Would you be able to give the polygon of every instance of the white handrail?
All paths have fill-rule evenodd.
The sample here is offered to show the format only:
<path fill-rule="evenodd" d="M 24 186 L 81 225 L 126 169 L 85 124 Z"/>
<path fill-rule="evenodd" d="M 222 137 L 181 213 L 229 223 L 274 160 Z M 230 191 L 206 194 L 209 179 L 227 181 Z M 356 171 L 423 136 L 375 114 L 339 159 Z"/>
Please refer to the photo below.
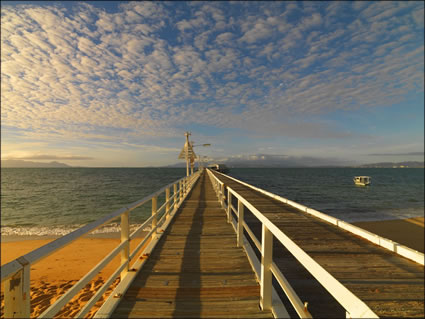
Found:
<path fill-rule="evenodd" d="M 63 248 L 84 235 L 121 216 L 121 243 L 115 248 L 51 306 L 40 315 L 40 317 L 52 317 L 73 297 L 121 251 L 121 265 L 105 283 L 80 312 L 78 316 L 82 316 L 89 311 L 94 304 L 114 280 L 117 274 L 121 272 L 121 276 L 127 275 L 130 261 L 148 240 L 153 233 L 157 231 L 164 219 L 175 212 L 181 203 L 177 198 L 182 199 L 191 190 L 193 185 L 200 176 L 200 170 L 194 174 L 180 179 L 165 186 L 156 192 L 128 205 L 74 231 L 22 256 L 6 264 L 1 267 L 1 281 L 10 289 L 5 289 L 4 295 L 5 305 L 4 311 L 5 317 L 30 317 L 30 284 L 29 279 L 31 266 L 58 250 Z M 128 232 L 128 224 L 129 212 L 157 197 L 164 192 L 168 193 L 168 198 L 162 206 L 154 212 L 155 213 L 129 236 Z M 130 240 L 134 238 L 149 223 L 154 221 L 164 208 L 166 209 L 158 224 L 157 223 L 131 254 L 128 249 Z M 172 186 L 174 191 L 173 196 L 169 197 L 169 191 Z M 168 205 L 173 200 L 172 205 Z"/>
<path fill-rule="evenodd" d="M 238 199 L 238 207 L 240 202 L 261 222 L 263 229 L 262 249 L 261 286 L 261 291 L 265 293 L 261 297 L 261 304 L 271 305 L 271 293 L 267 291 L 272 289 L 270 277 L 270 273 L 274 273 L 276 278 L 296 310 L 300 308 L 298 297 L 290 286 L 290 290 L 285 289 L 287 282 L 277 271 L 272 262 L 272 250 L 270 249 L 271 241 L 270 236 L 278 239 L 291 253 L 321 284 L 346 310 L 348 316 L 362 318 L 379 318 L 376 314 L 361 300 L 350 291 L 330 274 L 298 246 L 267 218 L 248 201 L 234 190 L 227 186 L 227 190 Z M 219 185 L 217 177 L 208 170 L 210 178 L 216 181 L 212 184 Z M 223 198 L 223 192 L 221 187 L 215 187 L 219 197 Z M 237 221 L 245 226 L 247 224 L 242 220 Z M 227 207 L 232 207 L 231 203 L 227 202 Z M 296 298 L 292 297 L 294 293 Z M 224 185 L 221 182 L 220 186 Z M 262 299 L 267 298 L 267 300 Z"/>
<path fill-rule="evenodd" d="M 283 203 L 287 204 L 300 210 L 301 211 L 316 217 L 363 238 L 375 244 L 422 265 L 425 265 L 425 257 L 423 253 L 401 244 L 363 229 L 359 227 L 339 219 L 293 201 L 249 184 L 227 175 L 217 172 L 215 172 L 259 192 Z"/>

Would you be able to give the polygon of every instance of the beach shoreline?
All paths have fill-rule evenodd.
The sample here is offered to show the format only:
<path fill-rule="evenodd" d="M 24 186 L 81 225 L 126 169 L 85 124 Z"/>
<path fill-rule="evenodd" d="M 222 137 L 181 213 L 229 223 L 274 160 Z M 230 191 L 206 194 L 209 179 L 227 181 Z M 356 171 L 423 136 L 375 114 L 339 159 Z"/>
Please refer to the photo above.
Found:
<path fill-rule="evenodd" d="M 353 222 L 352 224 L 378 235 L 392 240 L 398 243 L 418 251 L 424 253 L 424 217 L 413 217 L 415 218 L 401 219 L 397 219 L 374 221 L 369 221 Z"/>
<path fill-rule="evenodd" d="M 88 235 L 76 240 L 70 244 L 31 266 L 30 280 L 31 290 L 31 317 L 37 317 L 87 273 L 120 243 L 119 233 L 100 234 Z M 75 316 L 84 305 L 120 265 L 120 253 L 78 293 L 54 318 L 67 318 Z M 1 265 L 5 264 L 33 250 L 43 246 L 57 238 L 57 236 L 35 236 L 22 236 L 22 238 L 4 242 L 2 236 L 1 249 Z M 117 278 L 111 287 L 105 292 L 103 296 L 95 305 L 86 317 L 92 317 L 97 310 L 110 294 L 115 286 L 120 282 Z M 130 242 L 130 251 L 134 250 L 144 237 L 144 233 Z M 4 286 L 2 283 L 1 288 L 1 316 L 3 316 L 4 304 L 3 296 Z M 132 259 L 131 264 L 136 260 Z"/>
<path fill-rule="evenodd" d="M 120 243 L 120 233 L 103 233 L 87 235 L 31 266 L 31 300 L 32 316 L 38 316 L 71 287 L 86 274 L 115 247 Z M 354 222 L 352 224 L 422 252 L 424 251 L 424 217 L 408 218 L 410 219 Z M 2 235 L 1 250 L 1 261 L 2 265 L 15 259 L 54 240 L 57 236 L 11 236 L 7 239 Z M 102 285 L 120 264 L 120 255 L 118 254 L 89 284 L 58 313 L 58 318 L 64 318 L 76 315 L 79 310 Z M 118 283 L 118 278 L 92 309 L 86 317 L 92 317 L 97 310 Z M 145 235 L 141 234 L 137 239 L 131 241 L 131 252 Z M 2 287 L 2 306 L 1 311 L 3 314 L 3 284 Z"/>

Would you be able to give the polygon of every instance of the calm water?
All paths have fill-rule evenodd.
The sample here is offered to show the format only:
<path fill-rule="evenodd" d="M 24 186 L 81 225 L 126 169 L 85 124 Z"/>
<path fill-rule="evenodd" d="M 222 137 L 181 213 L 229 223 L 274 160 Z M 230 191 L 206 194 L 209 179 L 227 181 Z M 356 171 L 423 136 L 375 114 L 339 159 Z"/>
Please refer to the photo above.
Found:
<path fill-rule="evenodd" d="M 1 171 L 1 223 L 2 235 L 63 235 L 83 225 L 152 193 L 185 175 L 185 169 L 176 168 L 4 168 Z M 320 169 L 316 168 L 292 169 L 232 169 L 229 175 L 249 183 L 346 221 L 376 220 L 424 216 L 424 169 Z M 131 213 L 131 223 L 137 225 L 144 221 L 150 214 L 150 205 L 145 205 Z M 356 175 L 368 175 L 372 177 L 372 185 L 368 187 L 358 187 L 353 184 L 352 177 Z M 99 232 L 109 232 L 118 230 L 118 223 L 113 223 Z"/>

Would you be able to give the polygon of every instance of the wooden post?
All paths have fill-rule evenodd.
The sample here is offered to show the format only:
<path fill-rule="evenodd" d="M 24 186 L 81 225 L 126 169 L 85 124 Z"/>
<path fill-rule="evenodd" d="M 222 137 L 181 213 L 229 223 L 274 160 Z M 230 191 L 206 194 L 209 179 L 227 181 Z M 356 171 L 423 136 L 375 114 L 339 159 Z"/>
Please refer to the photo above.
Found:
<path fill-rule="evenodd" d="M 152 197 L 152 215 L 155 215 L 157 212 L 157 196 L 153 196 L 155 197 Z M 157 217 L 154 217 L 152 221 L 152 229 L 154 229 L 157 225 Z M 154 231 L 151 238 L 154 240 L 157 238 L 157 231 Z"/>
<path fill-rule="evenodd" d="M 188 177 L 184 178 L 183 183 L 183 194 L 186 195 L 187 189 L 187 178 Z"/>
<path fill-rule="evenodd" d="M 221 197 L 220 195 L 222 207 L 224 207 L 224 201 L 225 193 L 224 184 L 221 184 Z"/>
<path fill-rule="evenodd" d="M 172 201 L 174 201 L 173 205 L 173 209 L 175 209 L 177 204 L 177 184 L 176 182 L 173 186 L 174 200 Z"/>
<path fill-rule="evenodd" d="M 123 280 L 129 269 L 129 240 L 130 242 L 129 233 L 129 212 L 127 211 L 121 215 L 121 243 L 126 241 L 127 242 L 121 251 L 121 265 L 126 264 L 126 267 L 121 271 L 120 276 L 121 281 Z"/>
<path fill-rule="evenodd" d="M 227 222 L 230 223 L 232 218 L 232 212 L 231 208 L 232 204 L 232 196 L 229 189 L 228 188 L 227 205 L 228 205 L 227 208 Z"/>
<path fill-rule="evenodd" d="M 237 245 L 238 247 L 242 247 L 243 245 L 243 232 L 244 226 L 243 228 L 244 218 L 244 206 L 242 202 L 238 199 L 238 215 L 237 234 Z"/>
<path fill-rule="evenodd" d="M 4 318 L 30 318 L 30 264 L 22 257 L 18 258 L 18 262 L 22 264 L 23 268 L 8 280 L 4 281 Z"/>
<path fill-rule="evenodd" d="M 170 201 L 169 203 L 170 197 L 170 188 L 166 188 L 165 194 L 166 198 L 165 197 L 166 203 L 166 208 L 165 212 L 166 216 L 166 220 L 168 220 L 170 216 L 169 217 L 170 209 Z"/>
<path fill-rule="evenodd" d="M 263 223 L 262 228 L 262 239 L 261 262 L 261 270 L 260 293 L 260 305 L 263 310 L 270 310 L 272 303 L 272 275 L 271 270 L 273 247 L 273 235 Z"/>

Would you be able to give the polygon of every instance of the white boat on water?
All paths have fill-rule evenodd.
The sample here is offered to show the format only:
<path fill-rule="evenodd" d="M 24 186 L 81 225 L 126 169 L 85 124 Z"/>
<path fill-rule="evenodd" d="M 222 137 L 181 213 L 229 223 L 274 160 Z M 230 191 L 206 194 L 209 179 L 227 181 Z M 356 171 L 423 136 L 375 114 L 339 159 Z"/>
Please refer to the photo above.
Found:
<path fill-rule="evenodd" d="M 229 168 L 226 165 L 222 164 L 215 164 L 217 163 L 208 165 L 208 168 L 222 173 L 226 173 L 229 172 Z"/>
<path fill-rule="evenodd" d="M 355 185 L 365 186 L 370 185 L 371 181 L 371 177 L 367 176 L 355 176 L 353 179 Z"/>

